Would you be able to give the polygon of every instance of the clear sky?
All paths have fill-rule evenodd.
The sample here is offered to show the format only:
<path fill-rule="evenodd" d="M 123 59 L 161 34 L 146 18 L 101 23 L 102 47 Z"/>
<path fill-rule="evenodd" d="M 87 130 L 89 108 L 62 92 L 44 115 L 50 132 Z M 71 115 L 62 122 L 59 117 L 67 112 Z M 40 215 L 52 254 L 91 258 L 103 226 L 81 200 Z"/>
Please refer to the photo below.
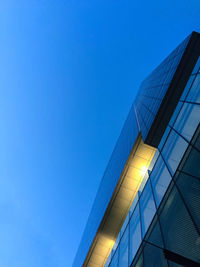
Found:
<path fill-rule="evenodd" d="M 77 249 L 101 178 L 125 119 L 140 83 L 153 68 L 193 30 L 200 30 L 200 0 L 171 0 L 165 1 L 131 0 L 0 0 L 0 267 L 70 267 Z"/>

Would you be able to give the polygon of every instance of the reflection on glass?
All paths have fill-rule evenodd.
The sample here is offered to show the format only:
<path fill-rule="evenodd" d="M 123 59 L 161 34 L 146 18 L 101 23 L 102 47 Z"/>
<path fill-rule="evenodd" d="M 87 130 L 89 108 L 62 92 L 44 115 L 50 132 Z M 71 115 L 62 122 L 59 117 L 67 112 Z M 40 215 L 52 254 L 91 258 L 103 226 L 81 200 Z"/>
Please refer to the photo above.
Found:
<path fill-rule="evenodd" d="M 124 233 L 120 242 L 119 257 L 119 266 L 128 267 L 128 241 L 129 227 L 127 227 Z"/>
<path fill-rule="evenodd" d="M 187 139 L 189 141 L 190 141 L 200 121 L 200 106 L 192 104 L 184 103 L 184 104 L 180 113 L 178 117 L 176 123 L 175 121 L 174 129 Z"/>
<path fill-rule="evenodd" d="M 129 263 L 130 265 L 140 245 L 142 240 L 141 237 L 141 228 L 140 217 L 139 210 L 139 206 L 138 203 L 134 211 L 134 212 L 130 221 L 130 252 L 129 259 Z"/>
<path fill-rule="evenodd" d="M 151 172 L 152 170 L 153 169 L 156 162 L 158 158 L 159 154 L 159 150 L 156 150 L 156 151 L 152 160 L 148 168 Z"/>
<path fill-rule="evenodd" d="M 144 267 L 143 262 L 143 254 L 141 254 L 140 257 L 137 262 L 135 266 L 136 267 Z"/>
<path fill-rule="evenodd" d="M 200 75 L 199 73 L 196 77 L 194 82 L 191 88 L 186 100 L 190 102 L 199 103 L 200 103 Z"/>
<path fill-rule="evenodd" d="M 115 251 L 117 248 L 119 243 L 120 237 L 121 232 L 120 231 L 116 240 L 112 250 L 111 253 L 112 257 L 114 255 Z"/>
<path fill-rule="evenodd" d="M 111 267 L 117 267 L 118 265 L 119 250 L 119 247 L 118 247 L 111 261 L 110 266 Z"/>
<path fill-rule="evenodd" d="M 150 183 L 150 181 L 148 181 L 142 194 L 140 200 L 141 215 L 142 225 L 142 230 L 143 238 L 151 222 L 156 211 L 156 209 L 152 193 Z"/>
<path fill-rule="evenodd" d="M 183 105 L 183 103 L 181 102 L 179 102 L 178 105 L 177 105 L 175 110 L 170 120 L 169 125 L 172 126 L 173 126 L 174 123 Z M 162 140 L 164 136 L 166 137 L 167 137 L 165 133 L 164 135 L 162 138 Z M 160 145 L 159 146 L 160 148 Z"/>
<path fill-rule="evenodd" d="M 162 151 L 162 154 L 172 174 L 174 174 L 178 166 L 179 162 L 180 162 L 185 151 L 188 145 L 188 143 L 181 137 L 172 130 L 170 134 Z"/>
<path fill-rule="evenodd" d="M 138 199 L 139 199 L 138 193 L 137 193 L 134 199 L 130 209 L 130 217 L 135 208 L 137 203 L 138 203 Z"/>
<path fill-rule="evenodd" d="M 138 192 L 140 193 L 138 194 L 141 194 L 149 177 L 147 170 L 143 179 Z"/>
<path fill-rule="evenodd" d="M 176 253 L 193 260 L 199 262 L 200 248 L 197 242 L 199 235 L 195 226 L 182 199 L 178 190 L 174 187 L 171 191 L 165 204 L 160 214 L 160 222 L 165 243 L 166 249 L 170 250 Z M 187 266 L 193 266 L 192 264 Z"/>
<path fill-rule="evenodd" d="M 181 96 L 180 100 L 184 101 L 188 93 L 188 92 L 190 89 L 195 77 L 195 75 L 194 75 L 190 76 L 190 77 L 187 83 Z"/>
<path fill-rule="evenodd" d="M 159 144 L 158 148 L 161 152 L 161 148 L 162 149 L 165 142 L 167 138 L 170 131 L 170 127 L 168 125 L 165 131 Z"/>
<path fill-rule="evenodd" d="M 164 163 L 161 156 L 160 156 L 151 174 L 150 178 L 152 182 L 152 185 L 154 193 L 157 206 L 158 207 L 161 201 L 163 196 L 166 191 L 169 184 L 171 180 L 171 176 Z"/>
<path fill-rule="evenodd" d="M 120 233 L 121 231 L 121 237 L 129 221 L 129 212 L 128 215 L 127 215 L 125 220 L 121 228 Z"/>

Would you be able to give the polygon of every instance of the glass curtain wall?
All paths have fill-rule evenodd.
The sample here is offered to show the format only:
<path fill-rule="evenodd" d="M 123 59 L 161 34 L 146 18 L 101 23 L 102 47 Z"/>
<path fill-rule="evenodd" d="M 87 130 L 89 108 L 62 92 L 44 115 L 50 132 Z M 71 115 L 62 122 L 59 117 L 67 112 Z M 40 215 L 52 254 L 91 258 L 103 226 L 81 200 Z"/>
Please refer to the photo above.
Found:
<path fill-rule="evenodd" d="M 200 239 L 198 235 L 200 230 L 200 218 L 198 206 L 195 201 L 200 195 L 198 184 L 200 180 L 194 179 L 190 185 L 194 187 L 194 192 L 198 191 L 194 197 L 192 192 L 187 194 L 183 194 L 187 189 L 189 179 L 186 177 L 200 177 L 200 172 L 195 166 L 191 169 L 191 165 L 200 160 L 200 141 L 198 137 L 195 141 L 191 141 L 200 123 L 200 59 L 199 59 L 188 82 L 177 106 L 160 143 L 151 165 L 147 173 L 145 181 L 142 185 L 133 203 L 123 227 L 120 232 L 116 243 L 105 265 L 106 266 L 134 266 L 142 266 L 148 262 L 147 266 L 180 266 L 164 258 L 163 249 L 164 247 L 175 252 L 180 241 L 188 239 L 187 246 L 191 245 L 192 250 L 187 253 L 184 246 L 177 251 L 178 255 L 185 255 L 194 260 L 200 263 L 200 245 Z M 189 147 L 192 152 L 189 159 L 190 165 L 185 164 L 180 173 L 180 162 L 183 157 L 188 151 Z M 171 186 L 172 188 L 170 197 L 167 199 L 161 215 L 158 212 L 158 208 L 162 206 L 164 194 L 166 198 L 166 190 Z M 189 230 L 184 233 L 188 236 L 183 236 L 185 228 L 176 230 L 179 219 L 181 223 L 183 217 L 186 222 Z M 171 239 L 173 239 L 175 233 L 180 230 L 179 240 L 173 243 Z M 148 238 L 152 240 L 147 242 L 147 231 L 149 227 L 154 229 Z M 169 218 L 175 218 L 174 227 L 169 222 Z M 171 208 L 175 200 L 177 209 Z M 187 201 L 187 207 L 181 204 Z M 195 241 L 198 245 L 194 248 Z M 154 265 L 154 261 L 157 261 L 157 265 Z M 194 219 L 190 220 L 193 214 Z M 194 233 L 194 226 L 195 228 L 196 237 Z M 156 246 L 154 244 L 157 238 Z M 182 185 L 179 181 L 183 181 Z M 176 187 L 172 186 L 176 183 Z M 194 157 L 194 162 L 191 161 Z"/>

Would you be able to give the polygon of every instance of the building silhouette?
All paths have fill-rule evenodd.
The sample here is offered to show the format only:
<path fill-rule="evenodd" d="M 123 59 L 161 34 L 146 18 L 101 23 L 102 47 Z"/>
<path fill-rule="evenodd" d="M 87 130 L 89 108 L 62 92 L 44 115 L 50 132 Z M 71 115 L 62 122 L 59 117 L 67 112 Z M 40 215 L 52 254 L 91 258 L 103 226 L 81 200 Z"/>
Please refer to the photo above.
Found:
<path fill-rule="evenodd" d="M 193 32 L 142 82 L 124 125 L 108 164 L 99 187 L 81 242 L 74 261 L 73 267 L 85 266 L 92 267 L 105 266 L 118 267 L 135 266 L 139 267 L 186 266 L 200 266 L 200 123 L 200 34 Z"/>

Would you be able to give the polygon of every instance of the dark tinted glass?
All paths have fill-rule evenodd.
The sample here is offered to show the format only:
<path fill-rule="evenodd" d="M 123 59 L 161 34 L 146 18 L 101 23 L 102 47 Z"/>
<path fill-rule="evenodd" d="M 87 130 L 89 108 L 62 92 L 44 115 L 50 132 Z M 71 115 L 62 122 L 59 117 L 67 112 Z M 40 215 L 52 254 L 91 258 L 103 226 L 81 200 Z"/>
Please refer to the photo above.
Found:
<path fill-rule="evenodd" d="M 167 200 L 160 214 L 160 220 L 166 248 L 167 249 L 190 259 L 199 262 L 200 260 L 200 246 L 196 243 L 199 239 L 199 235 L 196 230 L 194 225 L 181 197 L 176 188 L 174 187 Z"/>

